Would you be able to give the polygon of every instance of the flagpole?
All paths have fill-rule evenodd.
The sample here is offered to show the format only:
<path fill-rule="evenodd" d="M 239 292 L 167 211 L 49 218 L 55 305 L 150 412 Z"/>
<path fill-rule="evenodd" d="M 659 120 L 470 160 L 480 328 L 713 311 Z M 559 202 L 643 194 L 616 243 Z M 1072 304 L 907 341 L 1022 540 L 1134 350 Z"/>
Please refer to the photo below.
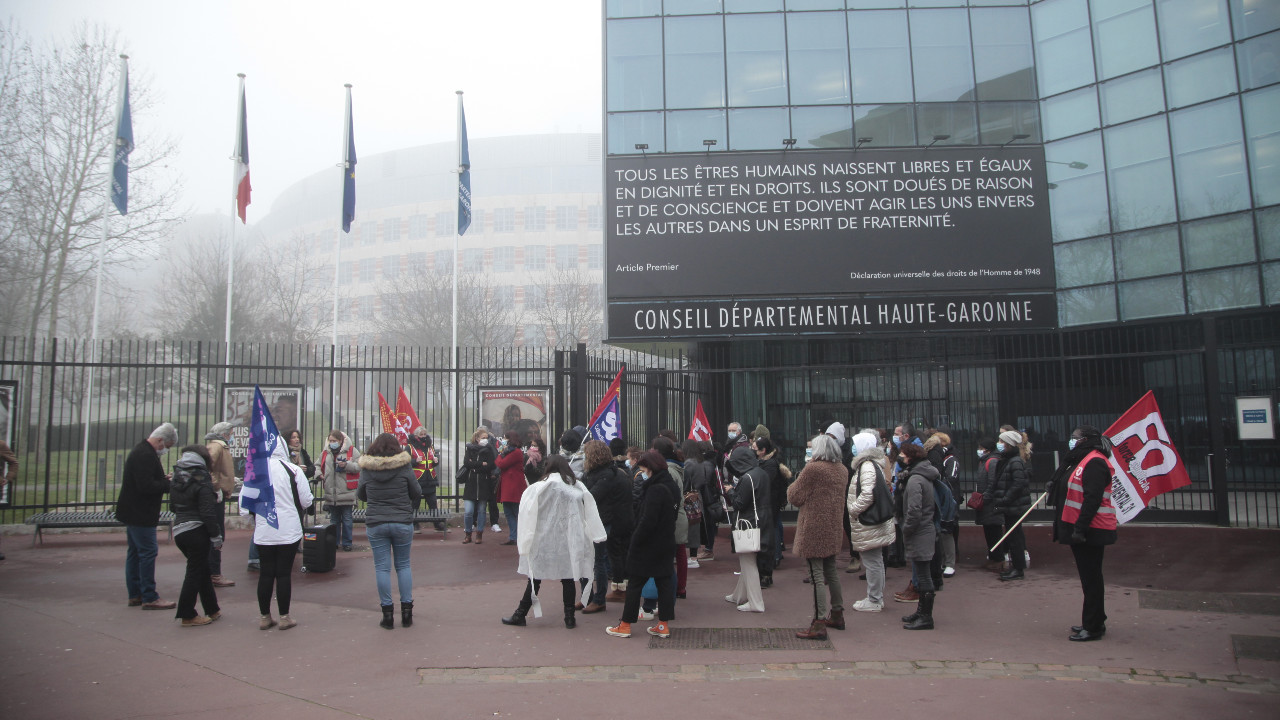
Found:
<path fill-rule="evenodd" d="M 344 186 L 344 198 L 343 209 L 335 242 L 334 263 L 333 307 L 332 339 L 335 365 L 336 364 L 338 341 L 338 308 L 339 304 L 338 291 L 341 268 L 341 239 L 346 222 L 345 215 L 345 193 L 346 173 L 351 171 L 349 149 L 352 143 L 351 92 L 352 84 L 348 83 L 344 85 L 346 92 L 346 109 L 344 122 L 343 159 L 339 166 L 343 170 Z M 336 373 L 331 381 L 331 407 L 330 428 L 337 428 L 336 414 L 337 400 Z"/>
<path fill-rule="evenodd" d="M 991 550 L 994 551 L 1026 518 L 1033 509 L 1047 496 L 1048 492 L 1046 490 L 1019 519 L 1010 528 L 997 542 L 993 544 Z"/>
<path fill-rule="evenodd" d="M 450 463 L 456 459 L 458 440 L 458 418 L 460 411 L 458 365 L 458 276 L 459 264 L 458 260 L 461 232 L 460 223 L 456 223 L 452 262 L 452 327 L 451 344 L 452 382 L 454 412 L 451 417 Z M 459 179 L 463 170 L 462 163 L 462 135 L 463 91 L 456 91 L 458 107 L 457 137 L 458 169 Z"/>
<path fill-rule="evenodd" d="M 238 211 L 239 166 L 241 158 L 233 157 L 233 189 L 232 208 L 230 221 L 231 229 L 229 237 L 227 291 L 225 323 L 225 354 L 224 383 L 230 383 L 231 327 L 232 321 L 235 235 L 236 226 L 235 221 Z M 239 152 L 242 106 L 245 88 L 245 73 L 238 73 L 239 83 L 238 104 L 235 121 L 237 140 L 236 152 Z"/>
<path fill-rule="evenodd" d="M 100 300 L 104 271 L 106 245 L 109 239 L 109 219 L 112 202 L 112 173 L 108 172 L 102 216 L 102 237 L 98 247 L 96 275 L 90 342 L 90 363 L 96 362 L 99 354 L 97 344 L 98 337 Z M 78 503 L 85 503 L 87 495 L 87 472 L 94 384 L 96 369 L 91 363 L 86 369 L 87 378 L 85 395 L 82 405 L 82 414 L 85 424 L 84 428 Z M 124 100 L 124 80 L 127 76 L 127 55 L 120 53 L 121 65 L 121 78 L 116 115 L 119 120 L 121 106 Z M 118 142 L 119 127 L 116 127 L 117 137 L 113 139 L 111 156 L 114 163 L 115 149 Z"/>

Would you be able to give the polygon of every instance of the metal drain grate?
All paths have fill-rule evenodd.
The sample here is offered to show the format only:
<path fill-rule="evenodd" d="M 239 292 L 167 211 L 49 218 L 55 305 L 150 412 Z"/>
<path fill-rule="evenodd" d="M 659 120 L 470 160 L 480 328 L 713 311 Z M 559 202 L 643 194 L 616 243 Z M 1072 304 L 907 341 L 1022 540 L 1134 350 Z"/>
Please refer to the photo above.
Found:
<path fill-rule="evenodd" d="M 675 627 L 669 640 L 651 636 L 648 648 L 653 649 L 690 650 L 721 650 L 740 651 L 763 650 L 795 650 L 834 649 L 830 640 L 807 640 L 794 637 L 799 628 L 684 628 Z"/>
<path fill-rule="evenodd" d="M 1280 661 L 1280 637 L 1262 636 L 1232 635 L 1233 651 L 1237 659 L 1250 659 L 1270 661 Z"/>

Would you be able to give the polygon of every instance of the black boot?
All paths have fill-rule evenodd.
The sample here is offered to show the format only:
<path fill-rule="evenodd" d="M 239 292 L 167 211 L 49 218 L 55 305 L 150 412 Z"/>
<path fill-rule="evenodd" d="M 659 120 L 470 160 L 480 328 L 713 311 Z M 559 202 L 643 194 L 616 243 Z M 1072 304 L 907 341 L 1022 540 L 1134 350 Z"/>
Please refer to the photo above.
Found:
<path fill-rule="evenodd" d="M 501 621 L 504 625 L 517 626 L 526 626 L 526 615 L 529 609 L 525 607 L 518 607 L 512 614 L 510 617 L 502 618 Z"/>
<path fill-rule="evenodd" d="M 569 605 L 565 607 L 564 618 L 564 623 L 567 629 L 574 629 L 576 626 L 575 611 L 574 605 Z"/>
<path fill-rule="evenodd" d="M 381 605 L 382 615 L 382 619 L 379 625 L 383 628 L 390 629 L 394 628 L 394 618 L 393 620 L 394 605 Z"/>
<path fill-rule="evenodd" d="M 921 593 L 919 604 L 919 612 L 914 620 L 903 625 L 904 629 L 913 630 L 922 630 L 934 628 L 932 613 L 936 593 L 931 591 L 925 593 Z"/>
<path fill-rule="evenodd" d="M 998 577 L 1002 581 L 1011 581 L 1024 579 L 1024 571 L 1019 569 L 1014 568 L 1003 573 Z"/>
<path fill-rule="evenodd" d="M 410 627 L 413 623 L 412 613 L 414 605 L 411 601 L 407 603 L 401 603 L 401 609 L 402 627 Z"/>

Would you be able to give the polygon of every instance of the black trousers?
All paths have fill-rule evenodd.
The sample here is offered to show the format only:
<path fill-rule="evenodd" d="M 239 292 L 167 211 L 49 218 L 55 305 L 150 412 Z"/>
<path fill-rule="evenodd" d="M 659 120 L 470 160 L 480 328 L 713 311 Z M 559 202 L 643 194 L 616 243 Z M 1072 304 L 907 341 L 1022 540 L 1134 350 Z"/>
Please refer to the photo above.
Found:
<path fill-rule="evenodd" d="M 574 579 L 562 579 L 562 598 L 566 614 L 572 612 L 576 604 L 577 592 L 577 586 Z M 541 580 L 535 579 L 530 583 L 526 583 L 524 593 L 518 605 L 519 609 L 522 613 L 527 613 L 532 605 L 532 593 L 540 592 Z"/>
<path fill-rule="evenodd" d="M 611 531 L 607 534 L 606 547 L 609 564 L 609 580 L 614 583 L 621 583 L 627 579 L 625 564 L 631 538 L 631 532 Z"/>
<path fill-rule="evenodd" d="M 208 554 L 208 567 L 211 575 L 221 575 L 221 549 L 213 547 L 210 543 Z M 219 533 L 225 538 L 225 521 L 226 503 L 221 501 L 217 503 L 217 524 Z"/>
<path fill-rule="evenodd" d="M 998 524 L 982 524 L 987 551 L 987 558 L 989 562 L 999 561 L 1002 560 L 1003 553 L 997 550 L 992 549 L 1003 533 L 1003 526 Z"/>
<path fill-rule="evenodd" d="M 279 614 L 283 616 L 289 613 L 291 598 L 291 573 L 300 542 L 296 541 L 287 545 L 256 545 L 259 551 L 260 567 L 257 590 L 260 615 L 269 615 L 271 598 L 274 590 Z"/>
<path fill-rule="evenodd" d="M 183 619 L 190 619 L 196 617 L 195 604 L 198 596 L 206 616 L 220 611 L 215 589 L 212 583 L 208 559 L 210 554 L 211 542 L 207 529 L 203 525 L 176 535 L 174 541 L 187 559 L 185 578 L 178 598 L 176 617 Z"/>
<path fill-rule="evenodd" d="M 1084 597 L 1082 610 L 1081 625 L 1090 632 L 1099 632 L 1105 630 L 1105 623 L 1107 616 L 1105 612 L 1104 583 L 1102 568 L 1105 546 L 1099 545 L 1077 544 L 1071 546 L 1080 579 Z"/>
<path fill-rule="evenodd" d="M 673 572 L 653 577 L 658 593 L 658 619 L 665 622 L 674 619 L 675 592 Z M 641 592 L 649 577 L 645 576 L 631 575 L 628 579 L 628 583 L 622 618 L 623 622 L 633 623 L 637 622 L 641 603 Z"/>
<path fill-rule="evenodd" d="M 1016 570 L 1026 570 L 1026 559 L 1025 555 L 1026 547 L 1025 535 L 1022 524 L 1019 523 L 999 549 L 1009 552 L 1012 568 Z M 1007 532 L 1019 518 L 1021 514 L 1013 515 L 1005 514 L 1005 520 L 1004 531 Z"/>

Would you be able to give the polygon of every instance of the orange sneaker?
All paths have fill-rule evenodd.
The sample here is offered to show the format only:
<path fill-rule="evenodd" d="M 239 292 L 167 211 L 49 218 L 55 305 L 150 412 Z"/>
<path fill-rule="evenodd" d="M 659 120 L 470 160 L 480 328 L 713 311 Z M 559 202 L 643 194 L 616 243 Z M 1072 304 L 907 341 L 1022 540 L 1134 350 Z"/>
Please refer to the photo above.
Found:
<path fill-rule="evenodd" d="M 657 625 L 649 627 L 646 631 L 651 635 L 661 638 L 669 638 L 671 635 L 670 627 L 666 621 L 660 621 Z"/>
<path fill-rule="evenodd" d="M 629 638 L 631 635 L 631 627 L 629 622 L 619 622 L 617 626 L 610 627 L 606 627 L 606 634 L 616 637 Z"/>

